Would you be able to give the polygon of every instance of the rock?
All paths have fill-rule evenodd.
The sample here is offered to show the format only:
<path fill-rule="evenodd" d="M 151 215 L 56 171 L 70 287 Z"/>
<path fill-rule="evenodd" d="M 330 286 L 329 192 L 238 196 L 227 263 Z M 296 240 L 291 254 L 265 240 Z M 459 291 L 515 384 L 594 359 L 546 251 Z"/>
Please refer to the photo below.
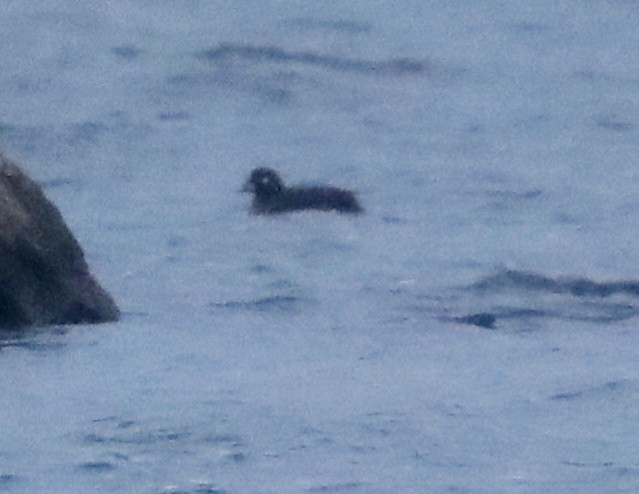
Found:
<path fill-rule="evenodd" d="M 66 225 L 59 211 L 45 196 L 41 188 L 12 162 L 0 154 L 0 330 L 4 330 L 33 325 L 96 323 L 118 320 L 119 310 L 111 297 L 90 274 L 82 249 Z"/>

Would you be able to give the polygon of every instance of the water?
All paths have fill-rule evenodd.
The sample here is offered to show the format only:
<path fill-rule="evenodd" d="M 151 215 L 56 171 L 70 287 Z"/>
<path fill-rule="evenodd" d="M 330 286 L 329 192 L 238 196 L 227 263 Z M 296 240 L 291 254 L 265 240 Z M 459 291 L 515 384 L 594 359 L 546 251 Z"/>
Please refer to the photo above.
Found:
<path fill-rule="evenodd" d="M 639 481 L 636 401 L 639 396 L 637 316 L 637 174 L 639 67 L 636 7 L 631 1 L 497 2 L 321 2 L 157 2 L 126 0 L 96 5 L 70 0 L 49 4 L 7 0 L 0 18 L 0 141 L 56 203 L 83 246 L 93 271 L 119 303 L 124 315 L 118 324 L 52 328 L 4 339 L 0 347 L 0 492 L 135 492 L 146 493 L 635 492 Z M 248 215 L 249 197 L 238 192 L 251 168 L 267 163 L 277 168 L 288 183 L 327 183 L 356 189 L 367 214 L 358 217 L 307 212 L 275 218 Z"/>

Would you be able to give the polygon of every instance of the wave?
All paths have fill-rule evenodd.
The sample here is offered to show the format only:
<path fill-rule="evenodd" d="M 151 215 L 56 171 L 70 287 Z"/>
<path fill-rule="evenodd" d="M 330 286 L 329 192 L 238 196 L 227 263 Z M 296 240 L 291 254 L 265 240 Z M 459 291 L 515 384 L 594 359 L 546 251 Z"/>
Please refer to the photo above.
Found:
<path fill-rule="evenodd" d="M 245 310 L 262 311 L 284 311 L 288 312 L 297 310 L 301 304 L 306 300 L 299 297 L 287 295 L 275 295 L 260 298 L 245 300 L 235 300 L 223 302 L 213 302 L 208 305 L 212 308 L 219 309 Z"/>
<path fill-rule="evenodd" d="M 371 25 L 353 20 L 336 20 L 322 19 L 303 17 L 288 19 L 283 24 L 304 31 L 310 31 L 314 30 L 325 31 L 330 31 L 352 35 L 363 34 L 369 34 L 373 29 Z"/>
<path fill-rule="evenodd" d="M 586 387 L 569 391 L 562 392 L 552 395 L 549 399 L 553 401 L 561 401 L 565 402 L 590 399 L 594 401 L 609 400 L 615 395 L 622 395 L 637 394 L 639 391 L 639 384 L 636 380 L 624 379 L 608 381 L 593 387 Z"/>
<path fill-rule="evenodd" d="M 598 282 L 585 278 L 554 278 L 526 271 L 506 270 L 495 275 L 487 277 L 472 285 L 475 290 L 487 292 L 493 292 L 507 290 L 521 290 L 561 294 L 568 294 L 578 297 L 606 297 L 616 294 L 624 294 L 639 297 L 639 281 L 628 280 L 607 282 Z"/>
<path fill-rule="evenodd" d="M 463 289 L 467 295 L 479 295 L 482 304 L 489 306 L 484 309 L 448 319 L 453 322 L 489 329 L 496 329 L 499 322 L 510 321 L 529 323 L 535 320 L 553 319 L 604 324 L 613 323 L 639 316 L 639 307 L 635 300 L 639 295 L 639 281 L 631 280 L 624 280 L 600 282 L 584 277 L 552 277 L 528 271 L 505 270 L 494 275 L 485 277 Z"/>
<path fill-rule="evenodd" d="M 400 75 L 413 74 L 417 75 L 428 74 L 431 65 L 426 61 L 406 58 L 399 58 L 382 61 L 367 60 L 343 58 L 338 56 L 321 54 L 309 51 L 290 51 L 274 46 L 267 45 L 263 46 L 243 44 L 224 43 L 203 53 L 203 57 L 209 61 L 222 62 L 237 60 L 259 63 L 266 63 L 289 64 L 293 63 L 324 68 L 335 71 L 352 72 L 370 75 Z"/>

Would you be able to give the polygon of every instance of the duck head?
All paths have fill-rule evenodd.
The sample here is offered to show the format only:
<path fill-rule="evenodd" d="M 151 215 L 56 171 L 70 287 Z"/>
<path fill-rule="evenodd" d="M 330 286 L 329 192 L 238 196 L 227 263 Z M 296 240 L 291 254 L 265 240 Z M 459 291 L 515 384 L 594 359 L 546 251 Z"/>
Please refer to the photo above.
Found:
<path fill-rule="evenodd" d="M 277 194 L 284 189 L 284 184 L 276 171 L 270 168 L 261 167 L 253 170 L 243 189 L 246 192 L 253 192 L 256 196 L 263 197 L 269 197 Z"/>

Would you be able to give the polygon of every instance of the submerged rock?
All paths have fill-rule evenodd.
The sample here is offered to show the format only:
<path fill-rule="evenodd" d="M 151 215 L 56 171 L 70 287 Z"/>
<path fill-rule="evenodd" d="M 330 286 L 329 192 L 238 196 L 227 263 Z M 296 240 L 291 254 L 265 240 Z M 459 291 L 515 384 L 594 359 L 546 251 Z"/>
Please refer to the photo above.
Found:
<path fill-rule="evenodd" d="M 97 323 L 118 320 L 119 310 L 111 297 L 90 274 L 82 249 L 66 225 L 59 211 L 45 196 L 40 187 L 6 157 L 0 155 L 0 330 L 35 325 Z"/>

